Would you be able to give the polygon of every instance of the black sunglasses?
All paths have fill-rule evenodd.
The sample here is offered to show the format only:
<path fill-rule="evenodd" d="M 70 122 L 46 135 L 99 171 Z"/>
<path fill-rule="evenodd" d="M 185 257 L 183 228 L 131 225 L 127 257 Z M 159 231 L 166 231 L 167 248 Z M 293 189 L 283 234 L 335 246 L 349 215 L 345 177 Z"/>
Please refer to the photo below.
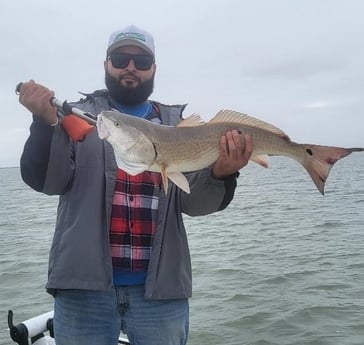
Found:
<path fill-rule="evenodd" d="M 118 69 L 126 68 L 129 64 L 131 59 L 133 61 L 136 69 L 144 71 L 149 70 L 154 62 L 154 60 L 153 56 L 149 55 L 141 54 L 130 54 L 118 52 L 119 53 L 111 53 L 108 58 L 111 60 L 112 66 L 115 68 L 120 68 Z"/>

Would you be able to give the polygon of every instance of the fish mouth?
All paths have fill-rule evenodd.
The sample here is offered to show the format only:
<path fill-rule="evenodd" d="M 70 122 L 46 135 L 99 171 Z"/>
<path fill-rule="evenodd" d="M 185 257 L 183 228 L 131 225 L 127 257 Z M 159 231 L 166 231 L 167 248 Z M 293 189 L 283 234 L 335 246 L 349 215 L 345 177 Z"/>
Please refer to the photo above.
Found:
<path fill-rule="evenodd" d="M 97 119 L 97 124 L 96 126 L 98 131 L 98 135 L 101 140 L 108 138 L 110 135 L 110 133 L 105 124 L 103 120 L 102 119 L 102 115 L 99 115 Z"/>

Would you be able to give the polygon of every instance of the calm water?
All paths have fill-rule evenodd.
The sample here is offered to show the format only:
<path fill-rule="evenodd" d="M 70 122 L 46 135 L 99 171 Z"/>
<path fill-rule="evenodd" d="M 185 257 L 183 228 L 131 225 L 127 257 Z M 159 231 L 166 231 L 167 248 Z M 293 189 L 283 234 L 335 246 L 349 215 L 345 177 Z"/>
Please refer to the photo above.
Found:
<path fill-rule="evenodd" d="M 332 171 L 326 187 L 326 193 L 323 198 L 315 188 L 306 172 L 296 162 L 281 158 L 271 158 L 271 168 L 266 170 L 252 164 L 242 171 L 235 199 L 226 211 L 205 217 L 186 218 L 194 269 L 194 295 L 191 301 L 191 318 L 190 345 L 228 344 L 233 345 L 364 345 L 364 154 L 355 154 L 339 162 Z M 52 309 L 52 299 L 45 291 L 48 252 L 52 236 L 57 198 L 44 196 L 31 190 L 21 182 L 18 168 L 0 170 L 0 344 L 10 344 L 6 322 L 8 308 L 15 311 L 15 323 Z"/>

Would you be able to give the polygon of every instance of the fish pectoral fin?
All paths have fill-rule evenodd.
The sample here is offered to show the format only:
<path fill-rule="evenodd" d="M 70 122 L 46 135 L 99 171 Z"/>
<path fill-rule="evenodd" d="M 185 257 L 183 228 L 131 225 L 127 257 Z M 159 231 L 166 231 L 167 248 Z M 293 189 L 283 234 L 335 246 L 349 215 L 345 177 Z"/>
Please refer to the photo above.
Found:
<path fill-rule="evenodd" d="M 166 166 L 164 165 L 161 166 L 161 171 L 162 183 L 165 194 L 167 195 L 168 189 L 168 178 L 166 170 Z"/>
<path fill-rule="evenodd" d="M 269 159 L 268 155 L 256 155 L 251 157 L 250 160 L 260 165 L 265 168 L 268 168 L 269 164 Z"/>
<path fill-rule="evenodd" d="M 168 172 L 168 177 L 175 185 L 188 194 L 190 194 L 190 190 L 189 183 L 185 176 L 180 172 Z"/>
<path fill-rule="evenodd" d="M 205 123 L 199 114 L 193 114 L 182 120 L 177 124 L 176 128 L 177 127 L 188 127 L 199 126 L 205 124 Z"/>
<path fill-rule="evenodd" d="M 180 172 L 167 172 L 166 170 L 167 166 L 162 164 L 161 168 L 162 184 L 166 195 L 168 191 L 168 179 L 170 179 L 175 185 L 188 194 L 190 194 L 190 190 L 189 183 L 185 176 Z"/>

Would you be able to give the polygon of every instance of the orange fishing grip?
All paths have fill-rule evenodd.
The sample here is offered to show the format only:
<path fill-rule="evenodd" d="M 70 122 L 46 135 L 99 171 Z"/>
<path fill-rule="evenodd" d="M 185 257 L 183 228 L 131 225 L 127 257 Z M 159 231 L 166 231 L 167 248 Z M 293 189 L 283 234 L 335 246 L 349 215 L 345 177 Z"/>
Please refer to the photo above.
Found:
<path fill-rule="evenodd" d="M 85 136 L 89 134 L 95 127 L 91 125 L 84 120 L 74 115 L 71 114 L 64 117 L 61 123 L 62 126 L 69 136 L 75 141 L 80 141 L 84 140 Z"/>

